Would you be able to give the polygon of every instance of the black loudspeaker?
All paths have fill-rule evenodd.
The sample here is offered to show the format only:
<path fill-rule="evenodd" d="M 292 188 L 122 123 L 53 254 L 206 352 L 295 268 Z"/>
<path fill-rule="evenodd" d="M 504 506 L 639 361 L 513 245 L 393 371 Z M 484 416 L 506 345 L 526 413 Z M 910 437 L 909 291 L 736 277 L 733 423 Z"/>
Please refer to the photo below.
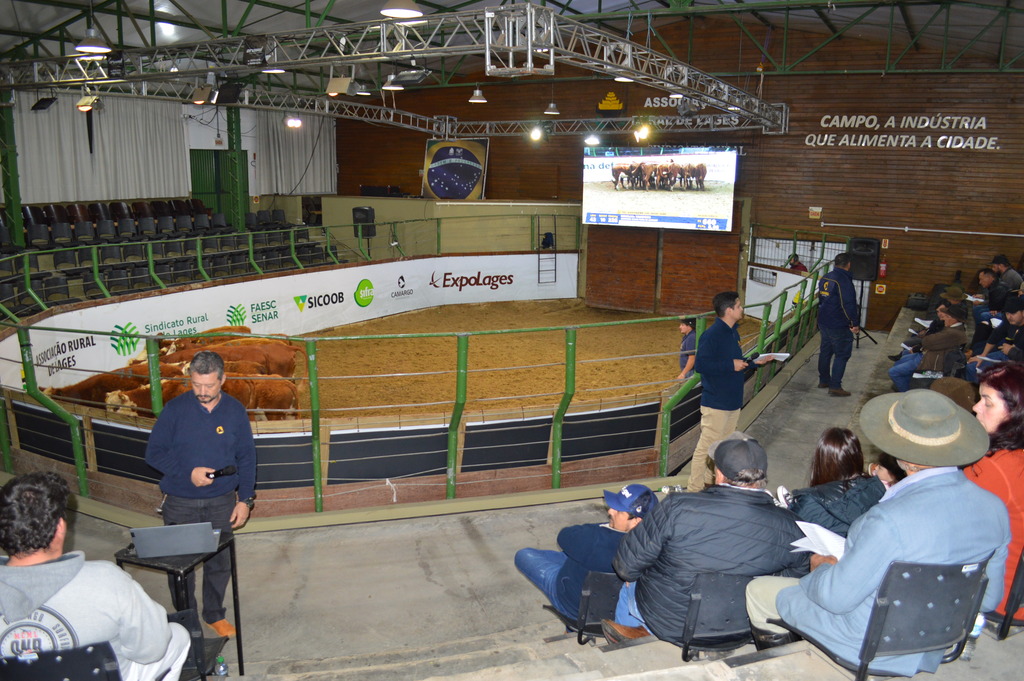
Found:
<path fill-rule="evenodd" d="M 373 207 L 365 206 L 361 207 L 352 207 L 352 218 L 354 225 L 354 237 L 359 238 L 361 233 L 362 238 L 371 238 L 376 236 L 375 212 Z"/>
<path fill-rule="evenodd" d="M 873 281 L 877 279 L 879 267 L 880 247 L 880 240 L 873 238 L 852 238 L 850 244 L 851 268 L 850 272 L 854 280 L 867 281 Z"/>

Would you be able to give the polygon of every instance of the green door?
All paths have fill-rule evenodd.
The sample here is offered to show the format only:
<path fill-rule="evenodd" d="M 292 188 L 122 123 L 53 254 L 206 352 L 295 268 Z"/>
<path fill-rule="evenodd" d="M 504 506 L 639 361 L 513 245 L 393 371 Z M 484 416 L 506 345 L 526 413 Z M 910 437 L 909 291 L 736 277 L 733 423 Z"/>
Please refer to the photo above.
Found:
<path fill-rule="evenodd" d="M 215 213 L 227 213 L 230 204 L 229 199 L 228 162 L 227 151 L 208 149 L 193 149 L 190 154 L 192 181 L 192 197 L 202 200 L 204 204 Z M 245 173 L 242 178 L 243 186 L 243 195 L 248 197 L 248 177 Z"/>

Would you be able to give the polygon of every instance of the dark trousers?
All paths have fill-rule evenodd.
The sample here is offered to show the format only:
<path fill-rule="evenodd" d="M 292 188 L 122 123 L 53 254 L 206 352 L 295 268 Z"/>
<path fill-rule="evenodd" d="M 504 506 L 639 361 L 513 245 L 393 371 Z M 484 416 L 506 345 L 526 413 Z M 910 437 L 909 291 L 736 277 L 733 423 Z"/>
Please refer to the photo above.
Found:
<path fill-rule="evenodd" d="M 168 495 L 163 507 L 163 519 L 165 525 L 210 522 L 214 529 L 220 529 L 223 538 L 231 535 L 230 517 L 236 503 L 236 493 L 233 491 L 222 496 L 206 499 L 185 498 Z M 230 556 L 226 550 L 217 554 L 203 565 L 203 600 L 202 617 L 209 624 L 225 618 L 224 599 L 230 577 Z M 195 572 L 188 575 L 187 590 L 189 598 L 189 607 L 196 608 L 195 585 Z"/>
<path fill-rule="evenodd" d="M 853 341 L 852 330 L 846 327 L 838 328 L 830 328 L 820 327 L 821 344 L 818 364 L 819 382 L 827 384 L 830 389 L 841 389 L 846 366 L 848 361 L 852 355 Z"/>

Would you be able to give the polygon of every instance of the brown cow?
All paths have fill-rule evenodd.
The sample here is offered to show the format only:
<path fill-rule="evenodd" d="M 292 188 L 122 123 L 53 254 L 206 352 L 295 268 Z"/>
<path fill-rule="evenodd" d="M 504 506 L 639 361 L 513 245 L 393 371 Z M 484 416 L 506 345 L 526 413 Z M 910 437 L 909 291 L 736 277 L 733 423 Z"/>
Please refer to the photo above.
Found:
<path fill-rule="evenodd" d="M 249 361 L 261 364 L 265 369 L 265 373 L 289 377 L 293 375 L 295 367 L 295 352 L 301 349 L 295 346 L 276 344 L 266 344 L 264 345 L 244 345 L 240 346 L 222 345 L 208 346 L 181 351 L 168 355 L 164 358 L 167 363 L 190 361 L 195 354 L 202 350 L 214 351 L 225 361 Z"/>
<path fill-rule="evenodd" d="M 184 350 L 217 344 L 232 340 L 235 336 L 219 336 L 197 337 L 189 336 L 168 340 L 160 340 L 160 347 L 163 354 L 170 354 Z M 199 332 L 204 334 L 215 333 L 249 334 L 252 330 L 247 326 L 222 326 Z"/>
<path fill-rule="evenodd" d="M 620 179 L 622 187 L 626 187 L 626 182 L 631 180 L 632 176 L 632 170 L 635 166 L 635 164 L 613 164 L 612 168 L 613 186 L 615 190 L 618 190 L 620 185 Z"/>
<path fill-rule="evenodd" d="M 705 178 L 707 173 L 706 164 L 700 163 L 693 166 L 692 180 L 696 182 L 696 188 L 699 190 L 705 190 Z"/>
<path fill-rule="evenodd" d="M 681 167 L 673 161 L 663 164 L 659 164 L 657 168 L 657 182 L 658 188 L 672 190 L 678 177 Z"/>
<path fill-rule="evenodd" d="M 131 390 L 149 383 L 148 372 L 136 373 L 134 367 L 125 367 L 109 373 L 99 373 L 72 385 L 60 388 L 51 387 L 44 389 L 44 393 L 55 398 L 70 402 L 91 405 L 102 406 L 105 402 L 107 393 L 119 390 Z M 161 364 L 161 376 L 181 376 L 180 370 L 173 367 L 164 368 Z"/>
<path fill-rule="evenodd" d="M 253 401 L 250 408 L 258 411 L 268 420 L 281 420 L 297 417 L 296 411 L 298 404 L 298 393 L 297 388 L 291 380 L 284 380 L 278 376 L 269 376 L 265 377 L 252 377 L 251 381 L 254 387 Z M 249 418 L 254 418 L 251 412 Z"/>
<path fill-rule="evenodd" d="M 657 164 L 647 163 L 639 163 L 633 177 L 633 182 L 634 188 L 642 188 L 646 190 L 656 187 L 657 177 Z"/>
<path fill-rule="evenodd" d="M 129 416 L 153 416 L 152 399 L 150 388 L 150 383 L 130 390 L 115 390 L 106 395 L 105 400 L 108 412 Z M 162 400 L 164 404 L 176 397 L 190 390 L 186 379 L 176 380 L 161 380 L 161 390 Z"/>

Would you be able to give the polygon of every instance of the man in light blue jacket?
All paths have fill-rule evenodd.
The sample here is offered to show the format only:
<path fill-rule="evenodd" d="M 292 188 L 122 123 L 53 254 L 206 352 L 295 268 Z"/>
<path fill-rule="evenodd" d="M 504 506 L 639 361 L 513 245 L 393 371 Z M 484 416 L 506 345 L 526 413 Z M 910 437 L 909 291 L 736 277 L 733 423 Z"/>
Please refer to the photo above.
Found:
<path fill-rule="evenodd" d="M 786 631 L 766 621 L 778 617 L 804 631 L 841 658 L 856 664 L 876 592 L 891 561 L 949 564 L 980 562 L 988 559 L 989 583 L 982 604 L 981 612 L 991 611 L 1000 603 L 1010 531 L 1007 511 L 1001 500 L 967 480 L 958 467 L 979 460 L 988 448 L 988 434 L 973 415 L 955 405 L 951 400 L 931 390 L 914 390 L 875 397 L 862 408 L 860 422 L 864 434 L 880 449 L 896 457 L 908 477 L 890 488 L 880 502 L 852 524 L 843 557 L 811 555 L 811 573 L 799 580 L 769 577 L 756 579 L 747 587 L 747 606 L 756 639 L 765 644 L 782 641 Z M 935 672 L 944 651 L 938 651 L 876 658 L 870 669 L 910 677 L 919 671 Z"/>

